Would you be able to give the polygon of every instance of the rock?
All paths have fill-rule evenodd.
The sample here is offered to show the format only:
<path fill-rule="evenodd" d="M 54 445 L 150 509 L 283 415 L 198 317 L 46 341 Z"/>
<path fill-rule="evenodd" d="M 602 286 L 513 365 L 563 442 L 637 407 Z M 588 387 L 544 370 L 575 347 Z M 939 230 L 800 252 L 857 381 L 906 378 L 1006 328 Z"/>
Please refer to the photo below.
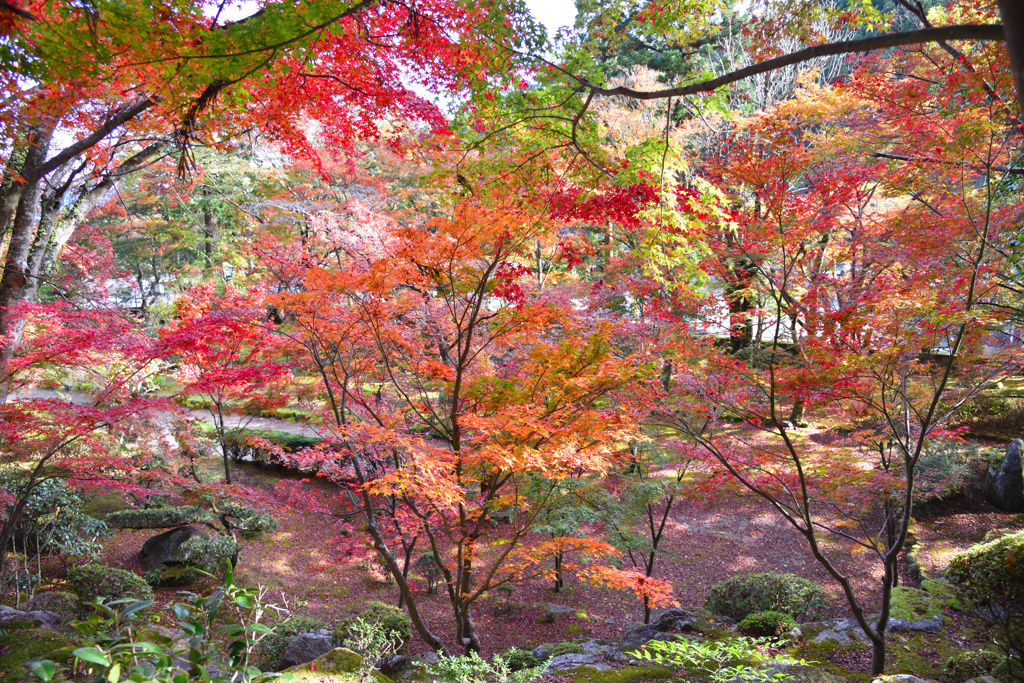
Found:
<path fill-rule="evenodd" d="M 1024 441 L 1016 439 L 1008 445 L 1002 465 L 997 472 L 993 466 L 989 467 L 983 493 L 985 498 L 995 506 L 1013 512 L 1024 512 L 1024 474 L 1022 470 L 1021 451 L 1024 446 Z"/>
<path fill-rule="evenodd" d="M 399 671 L 410 665 L 410 660 L 405 656 L 396 654 L 383 660 L 378 667 L 383 673 L 388 674 Z"/>
<path fill-rule="evenodd" d="M 588 666 L 600 671 L 609 670 L 613 667 L 599 661 L 596 657 L 585 654 L 565 654 L 552 657 L 549 661 L 545 670 L 545 674 L 555 673 L 584 666 Z"/>
<path fill-rule="evenodd" d="M 770 675 L 781 674 L 788 676 L 787 680 L 793 683 L 849 683 L 849 680 L 824 670 L 808 665 L 781 663 L 774 663 L 766 669 Z"/>
<path fill-rule="evenodd" d="M 584 654 L 596 657 L 603 656 L 609 648 L 608 645 L 596 639 L 591 639 L 582 643 Z"/>
<path fill-rule="evenodd" d="M 817 644 L 822 644 L 830 641 L 834 641 L 843 647 L 847 647 L 851 645 L 852 641 L 850 637 L 846 632 L 842 631 L 824 630 L 813 639 L 813 642 Z"/>
<path fill-rule="evenodd" d="M 298 634 L 288 641 L 281 658 L 281 666 L 286 668 L 310 662 L 326 654 L 334 649 L 334 641 L 333 634 L 325 629 L 319 629 L 313 632 Z"/>
<path fill-rule="evenodd" d="M 53 612 L 37 610 L 27 611 L 21 611 L 5 606 L 0 606 L 0 628 L 7 630 L 13 628 L 40 628 L 50 630 L 58 630 L 64 620 L 62 616 Z"/>
<path fill-rule="evenodd" d="M 495 509 L 488 512 L 488 518 L 497 524 L 511 524 L 514 520 L 514 510 L 511 508 Z"/>
<path fill-rule="evenodd" d="M 625 652 L 634 650 L 639 648 L 651 640 L 661 640 L 665 641 L 674 640 L 674 636 L 660 631 L 652 624 L 635 627 L 624 634 L 617 647 L 621 651 Z"/>
<path fill-rule="evenodd" d="M 186 559 L 179 548 L 189 539 L 197 537 L 208 539 L 209 534 L 193 526 L 182 526 L 154 536 L 146 541 L 138 555 L 138 559 L 144 570 L 160 572 L 168 567 L 180 565 Z"/>
<path fill-rule="evenodd" d="M 36 594 L 28 603 L 28 611 L 42 611 L 55 613 L 61 616 L 66 620 L 77 618 L 81 615 L 82 608 L 79 599 L 73 593 L 65 591 L 55 591 Z"/>
<path fill-rule="evenodd" d="M 548 659 L 551 655 L 550 649 L 542 645 L 535 648 L 531 651 L 531 655 L 537 660 L 542 662 Z"/>
<path fill-rule="evenodd" d="M 553 603 L 547 603 L 545 606 L 546 611 L 556 615 L 574 614 L 577 610 L 576 608 L 558 605 Z"/>
<path fill-rule="evenodd" d="M 426 664 L 435 664 L 439 662 L 440 658 L 438 654 L 433 652 L 429 652 L 419 656 L 420 660 L 421 661 Z"/>
<path fill-rule="evenodd" d="M 847 619 L 837 620 L 832 627 L 832 629 L 837 631 L 862 630 L 860 626 L 856 620 L 852 618 L 845 618 Z"/>
<path fill-rule="evenodd" d="M 1000 683 L 1000 681 L 994 677 L 989 675 L 981 676 L 973 679 L 969 679 L 966 683 Z"/>
<path fill-rule="evenodd" d="M 892 675 L 885 675 L 874 678 L 872 683 L 936 683 L 938 682 L 927 679 L 923 679 L 909 674 L 894 674 Z"/>
<path fill-rule="evenodd" d="M 886 626 L 886 631 L 897 632 L 907 632 L 912 631 L 932 633 L 938 633 L 943 630 L 944 618 L 940 612 L 930 619 L 911 620 L 905 619 L 891 619 Z"/>
<path fill-rule="evenodd" d="M 290 680 L 294 683 L 358 683 L 358 671 L 362 665 L 362 657 L 356 653 L 345 648 L 335 648 L 312 661 L 286 669 L 284 673 L 291 674 Z M 372 673 L 376 683 L 394 683 L 391 679 L 375 669 Z"/>
<path fill-rule="evenodd" d="M 660 632 L 689 630 L 697 621 L 695 614 L 684 609 L 676 608 L 667 610 L 652 624 Z"/>

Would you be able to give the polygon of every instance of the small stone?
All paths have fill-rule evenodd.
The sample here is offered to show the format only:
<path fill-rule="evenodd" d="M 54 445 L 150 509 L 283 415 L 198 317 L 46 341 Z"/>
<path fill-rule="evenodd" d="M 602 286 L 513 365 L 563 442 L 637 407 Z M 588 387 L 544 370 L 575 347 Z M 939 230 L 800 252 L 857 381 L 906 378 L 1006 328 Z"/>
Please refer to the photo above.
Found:
<path fill-rule="evenodd" d="M 544 661 L 548 659 L 551 655 L 550 649 L 542 645 L 535 648 L 530 652 L 532 656 L 539 661 Z"/>
<path fill-rule="evenodd" d="M 547 603 L 544 608 L 549 612 L 556 615 L 573 614 L 578 610 L 576 608 L 563 606 L 551 603 Z"/>
<path fill-rule="evenodd" d="M 582 643 L 584 654 L 596 657 L 601 656 L 608 650 L 608 646 L 595 639 L 591 639 Z"/>

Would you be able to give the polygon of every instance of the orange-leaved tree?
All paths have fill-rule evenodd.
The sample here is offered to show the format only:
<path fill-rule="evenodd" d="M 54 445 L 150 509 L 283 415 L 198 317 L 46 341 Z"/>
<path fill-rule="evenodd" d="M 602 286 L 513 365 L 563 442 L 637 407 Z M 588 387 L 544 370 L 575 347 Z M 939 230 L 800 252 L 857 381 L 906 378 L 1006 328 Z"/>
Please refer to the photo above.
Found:
<path fill-rule="evenodd" d="M 547 227 L 537 213 L 510 197 L 486 200 L 461 198 L 444 218 L 401 223 L 382 215 L 334 231 L 317 250 L 285 258 L 278 256 L 273 270 L 282 278 L 281 292 L 271 298 L 286 320 L 280 328 L 322 383 L 325 411 L 324 429 L 340 451 L 313 450 L 294 458 L 349 486 L 354 509 L 363 516 L 377 552 L 394 578 L 420 637 L 433 649 L 444 650 L 444 641 L 427 627 L 393 541 L 421 538 L 441 575 L 454 617 L 456 646 L 474 652 L 482 647 L 472 611 L 480 596 L 498 586 L 550 572 L 545 560 L 572 547 L 580 558 L 608 553 L 613 548 L 598 540 L 574 537 L 538 538 L 530 533 L 557 499 L 560 482 L 570 477 L 599 475 L 618 463 L 617 444 L 634 436 L 644 408 L 646 361 L 620 349 L 615 324 L 590 308 L 583 289 L 570 295 L 551 285 L 540 292 L 525 263 Z M 657 605 L 670 600 L 666 583 L 609 567 L 571 565 L 582 577 L 647 593 Z M 357 242 L 350 239 L 352 231 L 373 232 Z"/>

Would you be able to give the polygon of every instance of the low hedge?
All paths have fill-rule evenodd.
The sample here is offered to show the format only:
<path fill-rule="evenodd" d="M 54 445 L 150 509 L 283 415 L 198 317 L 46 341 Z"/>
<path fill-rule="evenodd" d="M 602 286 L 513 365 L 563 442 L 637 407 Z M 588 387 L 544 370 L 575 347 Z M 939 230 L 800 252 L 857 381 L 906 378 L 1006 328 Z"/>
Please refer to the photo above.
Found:
<path fill-rule="evenodd" d="M 68 574 L 68 585 L 83 603 L 92 603 L 96 598 L 101 596 L 110 600 L 126 598 L 133 598 L 137 600 L 154 600 L 153 590 L 142 577 L 128 571 L 99 564 L 89 564 L 72 569 Z"/>
<path fill-rule="evenodd" d="M 796 617 L 812 618 L 826 606 L 826 594 L 819 584 L 791 574 L 759 573 L 737 575 L 713 585 L 704 607 L 715 614 L 722 615 L 740 621 L 753 614 L 770 611 L 779 612 Z"/>
<path fill-rule="evenodd" d="M 397 645 L 396 652 L 404 652 L 412 638 L 412 627 L 410 618 L 402 609 L 377 601 L 368 601 L 363 604 L 362 608 L 357 616 L 370 624 L 375 624 L 384 631 L 388 638 Z M 336 639 L 340 642 L 344 642 L 356 617 L 351 617 L 340 622 L 335 632 Z"/>

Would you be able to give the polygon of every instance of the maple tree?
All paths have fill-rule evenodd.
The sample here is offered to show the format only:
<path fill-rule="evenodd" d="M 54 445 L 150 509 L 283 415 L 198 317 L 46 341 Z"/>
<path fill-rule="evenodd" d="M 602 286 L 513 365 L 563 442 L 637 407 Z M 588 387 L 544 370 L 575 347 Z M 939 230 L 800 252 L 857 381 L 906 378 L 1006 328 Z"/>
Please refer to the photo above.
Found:
<path fill-rule="evenodd" d="M 174 376 L 179 386 L 176 393 L 183 397 L 198 397 L 212 419 L 223 461 L 225 483 L 231 484 L 228 416 L 232 413 L 254 414 L 262 409 L 282 405 L 281 395 L 273 391 L 274 386 L 287 372 L 287 366 L 269 356 L 273 326 L 260 302 L 260 292 L 254 289 L 244 295 L 229 284 L 220 292 L 208 283 L 190 289 L 176 302 L 173 323 L 158 331 L 161 343 L 151 352 L 157 357 L 171 360 L 176 368 Z"/>
<path fill-rule="evenodd" d="M 402 73 L 411 73 L 417 82 L 453 93 L 485 83 L 486 67 L 505 53 L 486 38 L 500 34 L 528 46 L 540 39 L 537 28 L 516 3 L 468 6 L 446 1 L 411 4 L 366 0 L 339 7 L 335 2 L 266 3 L 248 17 L 234 21 L 222 20 L 223 3 L 202 1 L 135 5 L 103 1 L 84 5 L 38 0 L 19 9 L 5 6 L 4 82 L 6 97 L 0 111 L 6 161 L 0 189 L 0 229 L 9 236 L 0 283 L 0 334 L 5 338 L 2 361 L 12 358 L 24 321 L 11 317 L 17 301 L 33 301 L 71 235 L 118 181 L 177 149 L 179 173 L 186 173 L 194 161 L 194 144 L 222 144 L 241 131 L 258 124 L 292 154 L 311 156 L 307 133 L 317 118 L 330 121 L 317 134 L 335 145 L 350 147 L 356 139 L 381 137 L 380 120 L 421 121 L 439 130 L 446 126 L 437 109 L 403 85 Z"/>
<path fill-rule="evenodd" d="M 1008 86 L 998 49 L 976 51 L 956 75 L 934 73 L 937 55 L 902 56 L 935 80 L 898 79 L 870 67 L 854 73 L 846 84 L 828 88 L 808 84 L 794 99 L 749 121 L 732 136 L 728 153 L 710 163 L 726 189 L 719 194 L 679 189 L 680 206 L 696 231 L 710 252 L 702 265 L 727 299 L 735 289 L 735 263 L 746 271 L 740 284 L 748 304 L 738 333 L 747 337 L 748 353 L 725 358 L 711 346 L 677 347 L 678 413 L 663 412 L 734 479 L 762 498 L 804 536 L 812 553 L 842 588 L 854 616 L 873 644 L 872 673 L 881 673 L 885 664 L 885 634 L 898 556 L 906 541 L 913 508 L 916 468 L 931 440 L 941 438 L 952 414 L 993 378 L 1020 366 L 1016 352 L 996 339 L 1006 318 L 1001 285 L 1009 247 L 1019 231 L 1019 198 L 1004 192 L 1015 151 L 1015 130 L 1006 123 L 1005 99 L 989 97 L 973 75 L 984 72 L 986 85 L 1004 93 Z M 888 448 L 876 469 L 865 469 L 860 461 L 820 463 L 804 451 L 785 412 L 803 414 L 807 404 L 842 415 L 861 427 L 865 454 Z M 883 570 L 877 619 L 869 620 L 838 556 L 826 552 L 821 535 L 834 533 L 875 555 Z M 724 320 L 713 305 L 704 312 L 707 328 L 736 332 L 734 308 Z M 752 427 L 737 431 L 721 421 L 728 416 Z M 930 365 L 926 353 L 942 359 Z"/>
<path fill-rule="evenodd" d="M 359 213 L 353 200 L 348 216 L 303 239 L 302 249 L 291 253 L 272 244 L 260 253 L 280 282 L 270 300 L 286 319 L 279 331 L 300 353 L 307 370 L 320 378 L 324 412 L 322 426 L 331 445 L 291 456 L 294 464 L 314 468 L 347 488 L 349 504 L 366 522 L 375 550 L 394 579 L 419 636 L 433 649 L 444 650 L 444 641 L 429 629 L 419 612 L 419 599 L 407 577 L 410 549 L 420 542 L 431 555 L 452 608 L 457 646 L 475 652 L 482 646 L 473 619 L 473 605 L 490 589 L 550 572 L 544 560 L 572 549 L 573 559 L 557 569 L 649 594 L 656 605 L 666 600 L 666 584 L 635 573 L 582 565 L 578 560 L 613 551 L 609 544 L 582 536 L 558 536 L 543 542 L 532 534 L 558 502 L 563 480 L 602 473 L 618 462 L 615 443 L 635 430 L 639 400 L 628 393 L 642 383 L 644 360 L 614 353 L 615 322 L 598 320 L 569 298 L 583 292 L 538 285 L 526 264 L 547 228 L 542 215 L 509 196 L 446 198 L 444 191 L 424 189 L 434 200 L 452 208 L 435 218 L 414 216 L 400 206 Z"/>
<path fill-rule="evenodd" d="M 57 478 L 66 480 L 74 489 L 88 491 L 101 487 L 141 494 L 147 487 L 139 483 L 136 472 L 154 457 L 152 413 L 155 405 L 148 401 L 125 402 L 125 396 L 135 393 L 148 374 L 145 361 L 139 362 L 150 345 L 135 323 L 115 311 L 82 313 L 67 305 L 55 304 L 32 307 L 32 323 L 28 326 L 23 352 L 6 366 L 5 383 L 18 388 L 29 384 L 39 372 L 83 368 L 99 380 L 97 393 L 85 404 L 49 398 L 24 398 L 4 404 L 0 416 L 0 438 L 3 444 L 3 466 L 11 468 L 12 486 L 2 494 L 0 548 L 7 549 L 16 528 L 22 523 L 25 507 L 35 491 L 47 481 Z M 7 570 L 6 552 L 0 555 L 0 576 Z"/>

